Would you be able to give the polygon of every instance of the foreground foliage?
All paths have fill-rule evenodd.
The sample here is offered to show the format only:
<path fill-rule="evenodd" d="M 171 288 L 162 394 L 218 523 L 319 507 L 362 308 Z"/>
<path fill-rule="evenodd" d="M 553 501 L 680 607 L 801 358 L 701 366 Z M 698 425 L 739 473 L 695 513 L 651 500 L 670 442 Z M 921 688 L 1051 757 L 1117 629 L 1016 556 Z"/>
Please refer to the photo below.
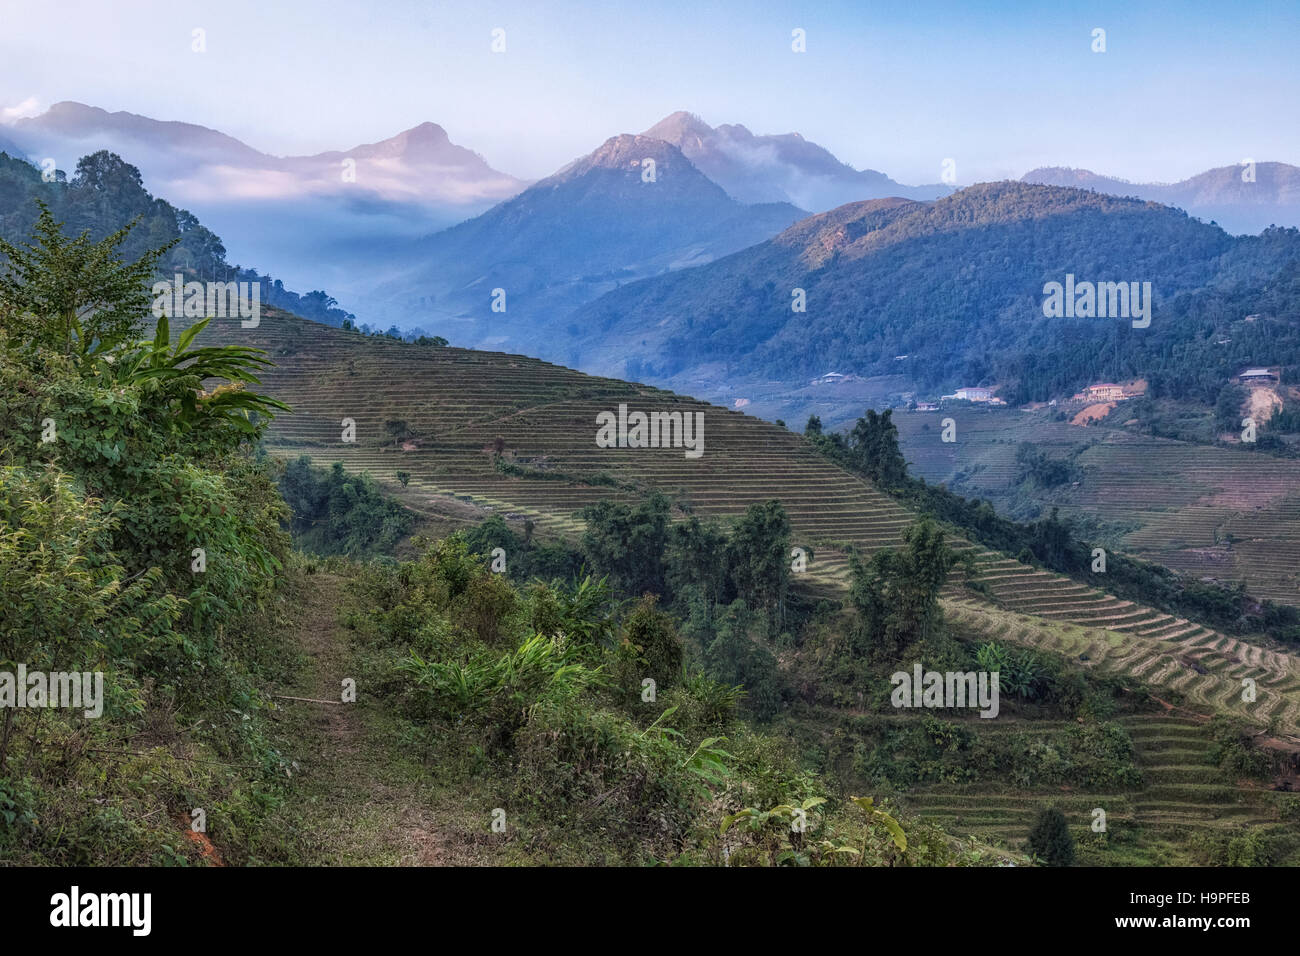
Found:
<path fill-rule="evenodd" d="M 359 574 L 349 615 L 367 671 L 366 678 L 401 715 L 402 723 L 438 780 L 491 794 L 481 816 L 485 829 L 494 808 L 504 812 L 505 830 L 497 839 L 533 862 L 807 865 L 839 859 L 870 864 L 917 865 L 992 861 L 992 855 L 973 854 L 919 822 L 844 794 L 825 792 L 778 740 L 757 733 L 735 712 L 740 693 L 684 665 L 685 651 L 672 618 L 651 599 L 619 601 L 604 581 L 540 581 L 513 586 L 458 535 L 429 545 L 419 561 L 370 565 Z M 793 822 L 788 853 L 780 842 Z M 911 847 L 907 833 L 926 834 Z"/>
<path fill-rule="evenodd" d="M 289 540 L 278 528 L 284 509 L 268 470 L 254 458 L 252 444 L 280 404 L 242 389 L 266 362 L 254 349 L 190 347 L 203 324 L 171 343 L 165 321 L 152 338 L 143 338 L 142 283 L 166 246 L 128 265 L 119 259 L 129 228 L 93 243 L 85 233 L 69 240 L 45 207 L 39 209 L 35 240 L 24 249 L 0 243 L 5 259 L 0 293 L 0 532 L 0 669 L 103 674 L 103 715 L 87 718 L 80 709 L 5 709 L 0 752 L 0 856 L 42 863 L 185 863 L 199 859 L 198 843 L 184 836 L 195 809 L 201 809 L 234 860 L 282 859 L 291 845 L 257 824 L 279 799 L 287 762 L 267 735 L 261 687 L 288 662 L 281 645 L 263 637 L 277 622 L 277 583 L 285 572 Z M 233 383 L 208 390 L 204 380 L 217 374 Z"/>

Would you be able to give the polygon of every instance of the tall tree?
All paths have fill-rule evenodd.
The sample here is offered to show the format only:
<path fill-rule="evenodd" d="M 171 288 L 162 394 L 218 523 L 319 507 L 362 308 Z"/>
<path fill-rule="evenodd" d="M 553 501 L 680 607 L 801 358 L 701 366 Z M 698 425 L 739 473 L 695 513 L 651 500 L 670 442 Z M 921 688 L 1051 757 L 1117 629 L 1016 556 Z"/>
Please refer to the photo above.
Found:
<path fill-rule="evenodd" d="M 783 619 L 790 575 L 789 553 L 790 547 L 790 521 L 784 508 L 778 500 L 773 499 L 762 504 L 750 505 L 732 533 L 730 548 L 732 575 L 738 596 L 751 608 L 771 612 Z"/>
<path fill-rule="evenodd" d="M 151 301 L 148 283 L 160 258 L 177 240 L 147 252 L 134 262 L 122 262 L 118 251 L 135 225 L 135 220 L 96 243 L 91 241 L 88 229 L 75 238 L 67 238 L 46 203 L 38 198 L 40 213 L 35 227 L 34 242 L 15 245 L 0 238 L 0 252 L 7 260 L 4 273 L 0 275 L 0 307 L 9 348 L 35 345 L 85 357 L 109 349 L 139 336 Z"/>
<path fill-rule="evenodd" d="M 588 524 L 583 537 L 583 549 L 592 565 L 622 589 L 637 594 L 649 592 L 662 595 L 664 588 L 664 556 L 671 503 L 662 492 L 654 491 L 635 508 L 619 503 L 603 500 L 585 509 L 583 515 Z"/>
<path fill-rule="evenodd" d="M 897 427 L 892 421 L 892 410 L 888 409 L 881 413 L 869 408 L 865 416 L 860 418 L 850 434 L 851 448 L 863 472 L 877 484 L 888 489 L 900 483 L 906 477 L 906 465 L 900 449 Z"/>
<path fill-rule="evenodd" d="M 931 518 L 922 518 L 907 529 L 901 550 L 887 549 L 878 552 L 865 563 L 856 553 L 849 556 L 852 579 L 850 597 L 860 615 L 862 635 L 866 638 L 867 650 L 893 657 L 914 641 L 932 634 L 942 619 L 938 597 L 956 558 L 946 543 L 944 533 Z"/>
<path fill-rule="evenodd" d="M 730 568 L 726 534 L 714 521 L 703 522 L 693 515 L 687 520 L 674 525 L 669 529 L 665 564 L 666 582 L 676 601 L 694 589 L 703 599 L 705 607 L 710 617 L 717 605 L 727 599 L 727 590 L 730 583 Z"/>
<path fill-rule="evenodd" d="M 1032 853 L 1047 865 L 1054 867 L 1066 867 L 1072 865 L 1075 859 L 1075 844 L 1062 811 L 1055 807 L 1045 807 L 1039 811 L 1029 835 L 1029 847 Z"/>

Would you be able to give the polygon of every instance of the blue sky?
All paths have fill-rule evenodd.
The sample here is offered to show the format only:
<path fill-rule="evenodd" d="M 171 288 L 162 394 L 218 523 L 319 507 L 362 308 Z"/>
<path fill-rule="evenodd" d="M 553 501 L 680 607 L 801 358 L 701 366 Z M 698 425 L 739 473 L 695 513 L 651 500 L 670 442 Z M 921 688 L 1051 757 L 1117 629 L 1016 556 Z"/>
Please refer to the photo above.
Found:
<path fill-rule="evenodd" d="M 381 139 L 429 119 L 501 170 L 526 178 L 542 177 L 616 133 L 640 131 L 675 109 L 689 109 L 712 123 L 743 123 L 756 133 L 799 131 L 858 168 L 875 167 L 906 183 L 936 182 L 943 158 L 954 158 L 960 183 L 1017 176 L 1037 165 L 1074 165 L 1138 181 L 1169 181 L 1246 158 L 1300 163 L 1300 2 L 1068 3 L 927 2 L 871 3 L 565 2 L 304 2 L 147 0 L 24 3 L 0 0 L 0 107 L 28 112 L 65 99 L 218 128 L 270 153 L 307 153 Z M 191 52 L 191 30 L 206 29 L 207 53 Z M 491 53 L 491 30 L 506 29 L 506 53 Z M 791 52 L 791 30 L 806 30 L 807 53 Z M 1107 52 L 1092 53 L 1092 29 L 1106 29 Z"/>

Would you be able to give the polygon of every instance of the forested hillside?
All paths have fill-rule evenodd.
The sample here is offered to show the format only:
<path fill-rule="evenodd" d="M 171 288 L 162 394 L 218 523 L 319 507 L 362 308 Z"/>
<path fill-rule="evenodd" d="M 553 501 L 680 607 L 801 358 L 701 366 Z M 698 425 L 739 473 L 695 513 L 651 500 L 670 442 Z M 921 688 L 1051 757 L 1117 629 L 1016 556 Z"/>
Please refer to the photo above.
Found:
<path fill-rule="evenodd" d="M 90 246 L 40 211 L 31 247 L 0 246 L 11 267 L 0 288 L 7 408 L 0 418 L 7 620 L 5 665 L 103 671 L 109 691 L 103 719 L 6 712 L 0 849 L 23 862 L 421 862 L 769 865 L 959 865 L 1148 862 L 1160 851 L 1184 862 L 1286 862 L 1298 849 L 1282 822 L 1295 809 L 1263 788 L 1288 769 L 1227 712 L 1289 728 L 1296 712 L 1291 657 L 1234 639 L 977 549 L 934 520 L 963 517 L 922 499 L 917 511 L 882 498 L 903 467 L 889 422 L 865 422 L 841 450 L 859 478 L 824 460 L 825 449 L 775 426 L 706 406 L 710 457 L 611 455 L 590 444 L 591 409 L 622 400 L 649 405 L 690 401 L 629 383 L 592 379 L 535 360 L 364 336 L 272 311 L 252 330 L 233 320 L 144 324 L 161 248 L 124 263 L 125 231 Z M 1149 692 L 1145 671 L 1164 698 L 1221 715 L 1197 778 L 1240 804 L 1241 815 L 1222 827 L 1206 818 L 1177 779 L 1148 794 L 1140 739 L 1159 700 Z M 911 666 L 1007 675 L 999 710 L 1035 724 L 1029 733 L 994 733 L 973 713 L 942 720 L 891 701 L 891 674 Z M 1010 779 L 1035 817 L 953 818 L 954 785 L 995 807 Z M 1114 838 L 1090 834 L 1082 805 L 1053 811 L 1051 791 L 1065 786 L 1116 807 Z M 1258 710 L 1218 698 L 1231 671 L 1262 681 Z M 1052 535 L 982 519 L 987 531 L 1040 544 Z M 1168 802 L 1210 836 L 1196 841 L 1170 826 Z M 459 525 L 420 541 L 405 535 L 436 516 Z M 261 453 L 268 427 L 292 463 L 283 468 Z M 185 834 L 197 810 L 209 821 L 200 839 Z M 339 440 L 349 410 L 363 440 Z M 826 486 L 845 492 L 838 511 L 825 507 Z M 293 554 L 285 531 L 303 547 L 329 560 Z"/>
<path fill-rule="evenodd" d="M 1070 394 L 1088 383 L 1146 377 L 1175 393 L 1218 391 L 1226 377 L 1247 364 L 1297 366 L 1300 346 L 1300 230 L 1272 229 L 1259 236 L 1234 238 L 1173 208 L 1073 189 L 1006 182 L 974 186 L 932 203 L 882 200 L 853 204 L 802 221 L 766 243 L 708 265 L 638 282 L 608 294 L 578 312 L 572 335 L 587 364 L 615 374 L 633 360 L 654 380 L 689 380 L 714 364 L 729 381 L 800 381 L 832 370 L 867 375 L 902 375 L 924 396 L 976 384 L 1002 385 L 1000 395 L 1012 404 Z M 1154 304 L 1149 328 L 1135 328 L 1127 318 L 1046 318 L 1043 309 L 1045 282 L 1064 282 L 1068 273 L 1081 281 L 1150 282 Z M 1235 325 L 1250 314 L 1266 320 L 1251 328 Z M 801 289 L 806 311 L 796 309 Z"/>
<path fill-rule="evenodd" d="M 39 214 L 35 199 L 43 200 L 72 236 L 86 230 L 95 242 L 119 230 L 138 217 L 141 224 L 123 239 L 120 255 L 133 262 L 148 250 L 175 242 L 156 263 L 156 274 L 169 280 L 177 272 L 191 279 L 255 282 L 261 285 L 261 302 L 283 308 L 336 327 L 356 317 L 340 308 L 326 292 L 317 290 L 301 296 L 285 288 L 279 279 L 228 263 L 221 239 L 200 223 L 194 215 L 150 194 L 145 188 L 139 170 L 111 152 L 99 151 L 81 158 L 71 179 L 60 169 L 52 182 L 44 181 L 40 168 L 0 152 L 0 237 L 16 244 L 28 238 Z"/>

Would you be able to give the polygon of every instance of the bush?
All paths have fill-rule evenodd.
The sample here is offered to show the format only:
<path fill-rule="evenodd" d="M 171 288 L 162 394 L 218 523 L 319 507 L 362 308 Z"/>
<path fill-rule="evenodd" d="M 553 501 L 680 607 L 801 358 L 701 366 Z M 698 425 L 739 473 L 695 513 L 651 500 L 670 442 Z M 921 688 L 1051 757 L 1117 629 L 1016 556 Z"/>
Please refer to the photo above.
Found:
<path fill-rule="evenodd" d="M 1212 743 L 1209 752 L 1209 760 L 1221 769 L 1227 779 L 1234 782 L 1241 778 L 1260 778 L 1266 775 L 1272 763 L 1269 754 L 1255 746 L 1253 740 L 1254 732 L 1244 720 L 1217 714 L 1209 723 L 1209 732 Z"/>
<path fill-rule="evenodd" d="M 727 609 L 719 623 L 716 636 L 707 647 L 704 656 L 706 671 L 714 679 L 728 685 L 740 685 L 744 690 L 744 704 L 758 720 L 768 720 L 778 712 L 782 694 L 782 683 L 775 656 L 763 641 L 767 629 L 760 616 L 753 613 L 738 599 Z"/>
<path fill-rule="evenodd" d="M 1030 833 L 1028 842 L 1030 852 L 1047 866 L 1056 867 L 1067 867 L 1073 865 L 1075 858 L 1075 845 L 1062 811 L 1054 806 L 1040 809 Z"/>
<path fill-rule="evenodd" d="M 680 679 L 683 660 L 683 647 L 672 618 L 657 608 L 657 597 L 646 594 L 623 623 L 623 639 L 634 651 L 645 676 L 653 679 L 658 687 L 668 689 Z"/>
<path fill-rule="evenodd" d="M 280 490 L 292 510 L 289 524 L 300 548 L 320 556 L 345 555 L 356 557 L 391 554 L 399 542 L 410 532 L 414 518 L 411 512 L 384 494 L 368 474 L 348 474 L 341 463 L 335 462 L 328 471 L 313 466 L 311 458 L 304 455 L 286 465 L 280 481 Z"/>

